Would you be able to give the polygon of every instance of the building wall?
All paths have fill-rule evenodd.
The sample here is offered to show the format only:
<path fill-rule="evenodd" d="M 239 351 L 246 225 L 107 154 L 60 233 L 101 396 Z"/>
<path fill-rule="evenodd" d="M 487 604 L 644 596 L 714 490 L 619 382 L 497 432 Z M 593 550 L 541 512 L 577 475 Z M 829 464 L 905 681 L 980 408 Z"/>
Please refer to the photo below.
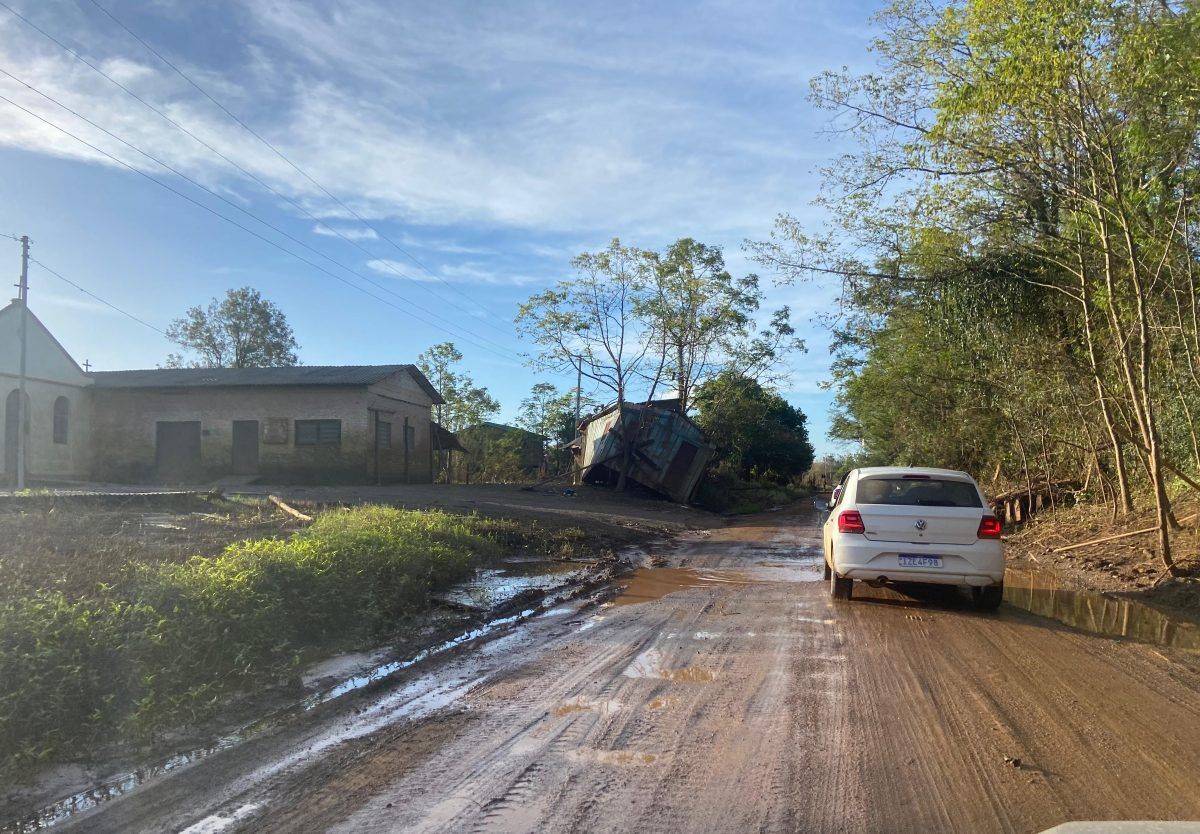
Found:
<path fill-rule="evenodd" d="M 371 479 L 384 483 L 428 483 L 432 481 L 431 406 L 396 399 L 374 393 L 375 385 L 367 397 L 372 418 L 391 425 L 391 447 L 378 449 L 378 477 L 374 467 L 375 459 L 372 451 Z M 411 429 L 412 443 L 405 449 L 405 421 Z"/>
<path fill-rule="evenodd" d="M 90 450 L 90 399 L 86 388 L 66 383 L 27 378 L 26 387 L 30 412 L 26 450 L 26 475 L 29 480 L 86 480 L 91 469 Z M 3 443 L 10 429 L 5 425 L 8 398 L 11 392 L 19 389 L 19 376 L 0 372 L 0 486 L 10 483 L 16 473 L 6 471 Z M 53 429 L 54 403 L 61 396 L 68 400 L 67 443 L 54 443 Z"/>
<path fill-rule="evenodd" d="M 87 479 L 90 467 L 88 380 L 81 370 L 31 311 L 27 315 L 26 392 L 29 398 L 30 416 L 26 450 L 26 474 L 29 479 Z M 15 471 L 7 471 L 4 443 L 8 430 L 5 424 L 7 398 L 19 385 L 21 311 L 19 305 L 13 304 L 0 310 L 0 485 L 7 485 L 15 479 Z M 54 403 L 62 395 L 69 401 L 67 444 L 53 443 L 53 423 Z"/>
<path fill-rule="evenodd" d="M 201 421 L 201 470 L 198 480 L 208 481 L 230 474 L 232 467 L 232 424 L 235 419 L 259 421 L 259 473 L 261 480 L 300 483 L 361 483 L 374 481 L 374 411 L 369 409 L 380 400 L 364 386 L 263 386 L 251 388 L 108 389 L 93 388 L 93 477 L 106 481 L 151 482 L 157 479 L 155 455 L 157 421 Z M 382 451 L 381 480 L 399 480 L 403 474 L 403 416 L 409 416 L 416 431 L 415 451 L 410 452 L 410 480 L 429 481 L 429 406 L 408 405 L 392 435 L 392 449 Z M 305 419 L 340 419 L 342 440 L 339 446 L 296 446 L 294 421 Z"/>

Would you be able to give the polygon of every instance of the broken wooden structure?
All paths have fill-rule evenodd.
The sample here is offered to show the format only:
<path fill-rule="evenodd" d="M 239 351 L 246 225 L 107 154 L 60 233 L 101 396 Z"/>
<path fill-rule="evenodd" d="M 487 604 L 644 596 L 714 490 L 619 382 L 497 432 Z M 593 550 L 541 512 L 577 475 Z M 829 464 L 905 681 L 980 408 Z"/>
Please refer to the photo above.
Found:
<path fill-rule="evenodd" d="M 1006 525 L 1012 525 L 1027 521 L 1034 515 L 1044 510 L 1059 506 L 1075 504 L 1076 493 L 1081 489 L 1080 482 L 1073 480 L 1060 480 L 1050 482 L 1044 481 L 1031 484 L 992 497 L 990 501 L 992 512 Z"/>
<path fill-rule="evenodd" d="M 624 459 L 622 435 L 630 437 L 633 449 L 628 475 L 630 479 L 679 503 L 688 503 L 716 450 L 696 424 L 681 411 L 679 401 L 673 399 L 638 403 L 626 403 L 620 414 L 615 404 L 583 420 L 579 427 L 579 437 L 572 450 L 583 480 L 594 483 L 616 482 Z"/>

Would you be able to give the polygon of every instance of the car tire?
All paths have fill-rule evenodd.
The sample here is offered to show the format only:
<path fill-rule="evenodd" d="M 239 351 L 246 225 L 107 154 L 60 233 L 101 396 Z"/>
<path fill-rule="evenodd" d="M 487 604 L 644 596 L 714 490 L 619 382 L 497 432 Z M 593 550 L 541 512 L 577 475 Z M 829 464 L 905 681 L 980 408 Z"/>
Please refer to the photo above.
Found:
<path fill-rule="evenodd" d="M 972 587 L 972 597 L 975 607 L 980 610 L 989 611 L 995 611 L 1000 605 L 1003 600 L 1003 582 L 985 587 Z"/>
<path fill-rule="evenodd" d="M 849 600 L 852 596 L 853 579 L 839 576 L 835 571 L 830 570 L 830 586 L 831 596 L 837 600 Z"/>
<path fill-rule="evenodd" d="M 823 561 L 824 574 L 823 572 L 823 577 L 827 582 L 831 579 L 832 572 L 828 558 Z"/>

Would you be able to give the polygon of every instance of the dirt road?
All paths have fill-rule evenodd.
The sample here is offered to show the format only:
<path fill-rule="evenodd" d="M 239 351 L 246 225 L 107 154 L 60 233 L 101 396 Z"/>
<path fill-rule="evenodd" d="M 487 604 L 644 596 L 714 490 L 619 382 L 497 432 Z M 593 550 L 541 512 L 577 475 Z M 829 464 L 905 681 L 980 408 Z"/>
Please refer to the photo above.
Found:
<path fill-rule="evenodd" d="M 996 615 L 984 615 L 945 595 L 919 600 L 857 586 L 853 602 L 833 604 L 820 578 L 813 518 L 773 514 L 686 538 L 657 557 L 663 566 L 638 571 L 626 594 L 605 607 L 571 605 L 540 616 L 430 668 L 409 670 L 396 681 L 332 712 L 222 753 L 64 823 L 79 830 L 294 831 L 730 831 L 1033 832 L 1073 818 L 1200 818 L 1200 657 L 1193 653 L 1089 635 L 1005 605 Z"/>

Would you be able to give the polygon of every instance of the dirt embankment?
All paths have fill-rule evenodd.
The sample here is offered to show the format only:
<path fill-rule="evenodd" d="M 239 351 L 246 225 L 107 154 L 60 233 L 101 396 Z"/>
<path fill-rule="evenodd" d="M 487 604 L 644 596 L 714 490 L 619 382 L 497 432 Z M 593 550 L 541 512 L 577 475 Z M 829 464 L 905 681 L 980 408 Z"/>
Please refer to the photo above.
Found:
<path fill-rule="evenodd" d="M 1148 508 L 1117 520 L 1112 519 L 1111 508 L 1088 505 L 1062 508 L 1038 515 L 1006 539 L 1011 567 L 1052 571 L 1065 587 L 1087 591 L 1097 591 L 1153 606 L 1168 611 L 1194 617 L 1200 614 L 1200 514 L 1200 503 L 1178 502 L 1174 511 L 1182 526 L 1172 534 L 1175 561 L 1182 576 L 1173 576 L 1166 571 L 1157 550 L 1157 534 L 1153 532 L 1135 533 L 1155 526 L 1153 511 Z"/>

